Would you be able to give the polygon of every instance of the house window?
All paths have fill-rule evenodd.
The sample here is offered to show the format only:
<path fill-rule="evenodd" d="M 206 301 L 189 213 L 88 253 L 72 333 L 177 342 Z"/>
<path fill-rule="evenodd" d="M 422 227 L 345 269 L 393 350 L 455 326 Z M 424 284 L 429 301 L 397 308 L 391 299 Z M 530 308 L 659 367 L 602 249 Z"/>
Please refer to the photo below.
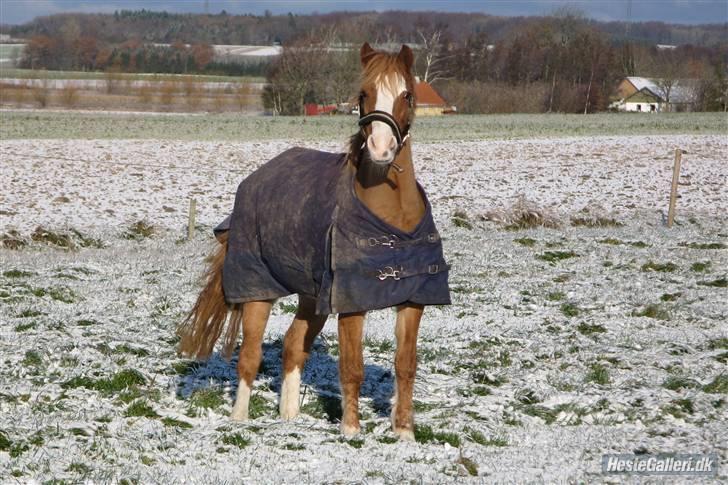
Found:
<path fill-rule="evenodd" d="M 650 111 L 655 112 L 656 110 L 656 106 L 653 104 L 651 104 L 650 107 Z"/>
<path fill-rule="evenodd" d="M 642 111 L 642 107 L 641 104 L 638 104 L 636 105 L 637 111 Z"/>

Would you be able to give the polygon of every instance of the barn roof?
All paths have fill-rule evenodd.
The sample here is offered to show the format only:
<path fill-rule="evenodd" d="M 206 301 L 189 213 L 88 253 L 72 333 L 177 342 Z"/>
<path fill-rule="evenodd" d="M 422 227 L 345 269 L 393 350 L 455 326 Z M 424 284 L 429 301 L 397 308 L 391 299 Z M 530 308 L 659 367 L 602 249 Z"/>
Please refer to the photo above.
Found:
<path fill-rule="evenodd" d="M 439 95 L 429 83 L 420 80 L 415 86 L 415 96 L 417 101 L 417 105 L 421 107 L 433 106 L 442 107 L 447 107 L 448 105 L 446 101 Z"/>
<path fill-rule="evenodd" d="M 670 103 L 690 103 L 695 101 L 696 95 L 696 91 L 693 80 L 676 80 L 670 91 Z M 665 89 L 659 85 L 659 79 L 632 76 L 625 78 L 639 91 L 648 90 L 656 96 L 664 100 L 666 96 Z"/>

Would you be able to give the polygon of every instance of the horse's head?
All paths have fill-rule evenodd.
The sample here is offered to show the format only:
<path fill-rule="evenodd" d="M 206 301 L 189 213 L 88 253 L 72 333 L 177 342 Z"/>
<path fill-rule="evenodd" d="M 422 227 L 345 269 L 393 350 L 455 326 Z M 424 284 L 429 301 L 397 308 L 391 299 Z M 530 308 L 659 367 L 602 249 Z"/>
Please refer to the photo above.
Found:
<path fill-rule="evenodd" d="M 361 134 L 366 146 L 369 159 L 375 164 L 385 166 L 391 164 L 408 137 L 410 125 L 413 119 L 415 106 L 414 88 L 415 80 L 412 73 L 413 59 L 413 51 L 404 44 L 397 55 L 373 50 L 367 42 L 361 49 L 361 60 L 363 71 L 359 101 Z"/>

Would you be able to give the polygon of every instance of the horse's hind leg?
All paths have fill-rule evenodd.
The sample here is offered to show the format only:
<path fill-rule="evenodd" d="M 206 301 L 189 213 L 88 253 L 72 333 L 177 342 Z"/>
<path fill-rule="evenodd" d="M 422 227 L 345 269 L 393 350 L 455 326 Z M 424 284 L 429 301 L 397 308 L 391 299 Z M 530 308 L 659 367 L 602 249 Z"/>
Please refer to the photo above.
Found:
<path fill-rule="evenodd" d="M 281 418 L 285 420 L 293 419 L 299 413 L 299 400 L 301 373 L 309 356 L 310 350 L 316 337 L 320 332 L 326 321 L 328 315 L 315 315 L 315 300 L 299 296 L 299 303 L 296 315 L 284 338 L 283 357 L 283 373 L 284 377 L 281 389 L 280 403 L 279 407 Z"/>
<path fill-rule="evenodd" d="M 341 432 L 346 436 L 352 436 L 360 431 L 358 404 L 360 389 L 364 376 L 362 346 L 362 335 L 365 312 L 339 315 L 338 326 L 340 356 L 339 360 L 340 380 L 342 399 L 342 409 Z"/>
<path fill-rule="evenodd" d="M 262 342 L 265 329 L 272 305 L 272 301 L 255 301 L 243 303 L 243 341 L 240 351 L 237 369 L 239 381 L 236 399 L 231 415 L 232 420 L 247 420 L 250 396 L 253 382 L 258 372 L 262 356 Z"/>
<path fill-rule="evenodd" d="M 414 380 L 417 366 L 416 347 L 419 325 L 423 312 L 422 305 L 401 305 L 398 309 L 395 332 L 397 343 L 395 359 L 395 370 L 396 382 L 394 402 L 391 417 L 392 425 L 394 433 L 404 440 L 414 440 L 414 422 L 412 404 Z"/>

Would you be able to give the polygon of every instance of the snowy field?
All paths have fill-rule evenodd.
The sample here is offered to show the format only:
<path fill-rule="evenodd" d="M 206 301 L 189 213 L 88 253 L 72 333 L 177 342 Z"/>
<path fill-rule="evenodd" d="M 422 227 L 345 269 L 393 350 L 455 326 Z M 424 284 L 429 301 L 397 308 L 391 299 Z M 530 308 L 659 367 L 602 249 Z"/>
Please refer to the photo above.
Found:
<path fill-rule="evenodd" d="M 417 176 L 428 192 L 451 270 L 452 307 L 428 307 L 421 328 L 416 388 L 417 443 L 396 443 L 387 420 L 393 381 L 393 311 L 371 312 L 365 327 L 365 380 L 362 390 L 362 435 L 350 440 L 341 439 L 335 319 L 330 318 L 303 374 L 302 415 L 290 424 L 277 420 L 281 341 L 296 305 L 293 296 L 279 301 L 270 321 L 249 424 L 232 423 L 228 417 L 237 383 L 234 364 L 216 356 L 201 364 L 177 356 L 175 329 L 199 290 L 206 257 L 214 244 L 210 229 L 231 209 L 236 186 L 247 173 L 293 144 L 287 141 L 147 140 L 1 138 L 0 150 L 0 483 L 58 480 L 70 482 L 193 483 L 510 482 L 620 481 L 620 477 L 601 475 L 602 453 L 717 453 L 723 462 L 718 481 L 728 479 L 728 141 L 725 134 L 706 134 L 521 138 L 517 140 L 415 142 Z M 685 149 L 676 224 L 669 230 L 665 225 L 674 147 Z M 194 241 L 185 241 L 189 198 L 197 199 L 198 226 Z M 338 152 L 343 143 L 317 137 L 298 144 Z M 527 213 L 539 215 L 550 227 L 517 227 Z"/>

